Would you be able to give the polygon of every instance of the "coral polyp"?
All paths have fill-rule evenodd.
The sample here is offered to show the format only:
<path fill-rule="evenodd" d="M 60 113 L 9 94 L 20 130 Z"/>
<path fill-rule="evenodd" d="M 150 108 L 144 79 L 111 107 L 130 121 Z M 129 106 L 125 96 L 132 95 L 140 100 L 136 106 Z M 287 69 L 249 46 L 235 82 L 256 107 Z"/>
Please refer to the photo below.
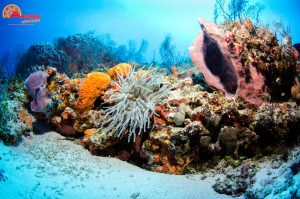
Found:
<path fill-rule="evenodd" d="M 135 141 L 137 135 L 140 135 L 148 129 L 150 128 L 151 120 L 152 117 L 155 113 L 155 106 L 167 95 L 169 90 L 166 86 L 162 85 L 162 79 L 155 75 L 155 69 L 149 69 L 148 74 L 143 73 L 139 73 L 139 71 L 133 70 L 124 78 L 120 75 L 118 75 L 118 81 L 115 82 L 116 87 L 109 99 L 109 101 L 112 105 L 105 110 L 105 115 L 104 117 L 105 121 L 102 126 L 102 131 L 112 134 L 117 134 L 120 139 L 128 132 L 128 143 L 133 136 L 133 141 Z"/>

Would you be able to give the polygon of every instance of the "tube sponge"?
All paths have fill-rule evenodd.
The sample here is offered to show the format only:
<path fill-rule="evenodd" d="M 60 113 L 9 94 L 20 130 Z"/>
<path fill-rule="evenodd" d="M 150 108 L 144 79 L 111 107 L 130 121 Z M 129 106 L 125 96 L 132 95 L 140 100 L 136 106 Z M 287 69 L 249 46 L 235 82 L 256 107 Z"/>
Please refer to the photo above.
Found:
<path fill-rule="evenodd" d="M 79 88 L 78 92 L 79 96 L 76 102 L 76 104 L 77 110 L 82 111 L 87 111 L 92 109 L 95 101 L 103 92 L 103 91 L 107 89 L 110 84 L 111 80 L 110 76 L 104 73 L 98 72 L 93 72 L 89 74 L 88 74 L 86 78 L 83 81 Z"/>
<path fill-rule="evenodd" d="M 113 67 L 108 70 L 108 74 L 112 79 L 117 80 L 118 75 L 122 76 L 123 78 L 127 77 L 125 76 L 132 71 L 132 66 L 130 64 L 124 63 L 120 63 Z"/>

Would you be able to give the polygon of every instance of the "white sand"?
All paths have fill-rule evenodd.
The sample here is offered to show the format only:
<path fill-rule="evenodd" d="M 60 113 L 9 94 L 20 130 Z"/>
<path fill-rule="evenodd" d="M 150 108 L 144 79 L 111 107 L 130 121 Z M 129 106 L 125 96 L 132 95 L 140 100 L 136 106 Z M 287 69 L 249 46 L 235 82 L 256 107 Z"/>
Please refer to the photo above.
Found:
<path fill-rule="evenodd" d="M 17 147 L 7 147 L 0 143 L 0 169 L 4 169 L 6 175 L 8 179 L 4 182 L 0 182 L 0 199 L 7 199 L 30 198 L 38 199 L 43 198 L 85 198 L 83 199 L 105 198 L 168 199 L 195 199 L 206 198 L 210 199 L 221 198 L 230 198 L 230 197 L 216 193 L 212 188 L 213 179 L 209 177 L 201 181 L 201 175 L 180 176 L 163 174 L 147 171 L 123 161 L 113 158 L 93 156 L 85 148 L 66 140 L 56 132 L 49 132 L 42 135 L 35 135 L 30 139 L 26 139 Z"/>

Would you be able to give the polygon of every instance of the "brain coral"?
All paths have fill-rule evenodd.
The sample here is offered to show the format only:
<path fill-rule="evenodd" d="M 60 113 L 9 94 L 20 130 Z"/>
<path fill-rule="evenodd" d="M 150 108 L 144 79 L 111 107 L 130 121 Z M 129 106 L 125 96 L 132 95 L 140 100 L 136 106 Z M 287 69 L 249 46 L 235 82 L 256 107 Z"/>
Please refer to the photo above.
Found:
<path fill-rule="evenodd" d="M 127 76 L 126 75 L 132 71 L 132 66 L 130 64 L 124 63 L 120 63 L 113 67 L 108 70 L 108 74 L 112 79 L 116 80 L 118 75 L 122 76 L 123 78 Z"/>
<path fill-rule="evenodd" d="M 95 101 L 109 85 L 111 81 L 111 80 L 110 76 L 104 73 L 98 72 L 93 72 L 89 74 L 88 74 L 86 78 L 83 81 L 79 88 L 78 92 L 79 96 L 76 102 L 76 106 L 79 111 L 87 111 L 92 109 Z"/>

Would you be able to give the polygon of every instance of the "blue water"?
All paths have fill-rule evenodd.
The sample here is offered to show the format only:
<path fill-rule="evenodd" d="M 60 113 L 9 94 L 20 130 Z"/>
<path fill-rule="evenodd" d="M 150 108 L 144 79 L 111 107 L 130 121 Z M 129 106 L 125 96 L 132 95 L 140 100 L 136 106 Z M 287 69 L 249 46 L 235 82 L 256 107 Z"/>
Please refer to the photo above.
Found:
<path fill-rule="evenodd" d="M 56 38 L 62 36 L 66 37 L 71 34 L 84 33 L 93 30 L 99 33 L 109 33 L 117 43 L 126 44 L 131 39 L 138 41 L 146 38 L 149 42 L 149 47 L 146 53 L 146 57 L 150 61 L 155 52 L 158 58 L 159 45 L 166 34 L 170 33 L 173 35 L 178 51 L 182 52 L 186 51 L 193 41 L 200 30 L 197 20 L 200 16 L 213 21 L 213 11 L 214 1 L 200 0 L 114 0 L 91 0 L 87 1 L 77 0 L 66 0 L 62 1 L 56 0 L 17 0 L 13 1 L 5 0 L 0 0 L 0 11 L 8 4 L 14 3 L 20 7 L 24 14 L 40 14 L 41 18 L 41 22 L 33 26 L 8 26 L 8 20 L 0 17 L 0 55 L 8 51 L 14 52 L 20 46 L 25 49 L 32 44 L 43 41 L 51 41 Z M 299 11 L 300 5 L 300 1 L 296 0 L 288 0 L 284 1 L 276 0 L 266 0 L 261 2 L 267 7 L 263 13 L 262 20 L 267 22 L 276 21 L 281 21 L 290 26 L 294 44 L 300 41 L 300 28 L 299 21 L 300 15 Z M 10 62 L 10 70 L 14 70 L 15 59 L 11 57 Z"/>

